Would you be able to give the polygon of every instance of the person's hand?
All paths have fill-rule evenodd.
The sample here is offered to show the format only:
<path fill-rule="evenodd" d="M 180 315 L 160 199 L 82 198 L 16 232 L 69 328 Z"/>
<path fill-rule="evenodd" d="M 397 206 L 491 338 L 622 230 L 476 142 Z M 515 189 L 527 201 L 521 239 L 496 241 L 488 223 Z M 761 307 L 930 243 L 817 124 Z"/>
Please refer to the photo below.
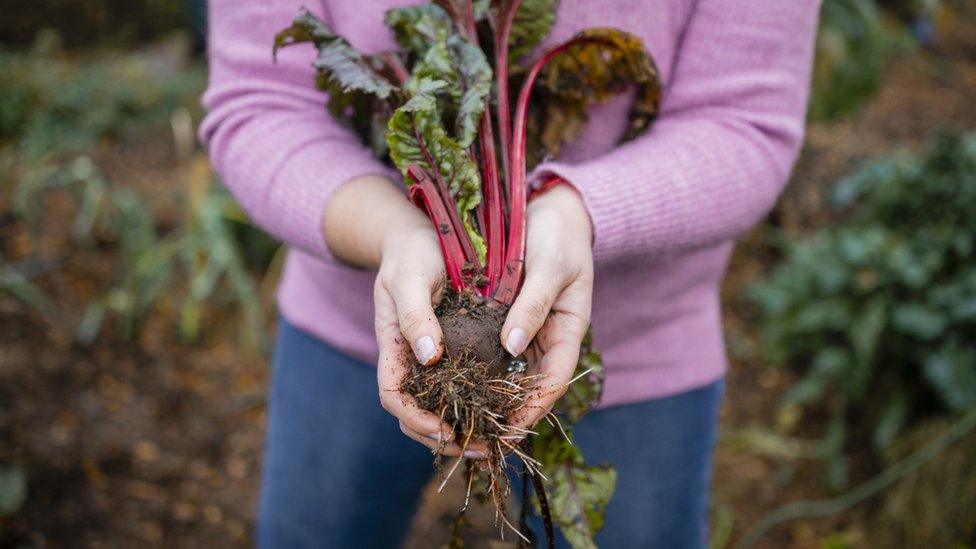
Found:
<path fill-rule="evenodd" d="M 388 232 L 382 247 L 382 258 L 374 290 L 375 312 L 375 329 L 379 348 L 378 381 L 381 402 L 384 408 L 399 420 L 401 429 L 405 435 L 446 456 L 461 456 L 461 448 L 452 441 L 453 430 L 433 413 L 419 408 L 414 398 L 400 391 L 401 381 L 409 372 L 415 359 L 428 366 L 437 362 L 443 353 L 442 332 L 434 312 L 434 306 L 440 301 L 446 282 L 445 268 L 435 230 L 429 221 L 421 215 L 414 222 L 400 222 Z M 466 458 L 483 458 L 483 444 L 469 443 L 464 452 Z"/>
<path fill-rule="evenodd" d="M 593 284 L 592 231 L 590 218 L 580 195 L 569 185 L 559 185 L 530 201 L 527 212 L 525 279 L 521 289 L 509 312 L 501 334 L 503 346 L 515 357 L 525 351 L 530 361 L 530 373 L 544 374 L 535 384 L 532 397 L 508 419 L 513 426 L 529 429 L 544 416 L 565 392 L 577 365 L 580 346 L 589 326 Z"/>

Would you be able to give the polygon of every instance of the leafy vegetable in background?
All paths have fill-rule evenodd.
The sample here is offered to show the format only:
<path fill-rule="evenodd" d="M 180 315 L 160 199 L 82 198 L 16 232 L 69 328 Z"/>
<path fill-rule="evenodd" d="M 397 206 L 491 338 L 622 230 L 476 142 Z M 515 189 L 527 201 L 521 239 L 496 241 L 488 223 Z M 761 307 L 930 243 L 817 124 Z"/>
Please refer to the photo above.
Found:
<path fill-rule="evenodd" d="M 784 398 L 787 404 L 811 405 L 818 403 L 829 408 L 834 417 L 827 435 L 834 449 L 831 470 L 835 485 L 844 482 L 843 445 L 848 424 L 869 428 L 876 448 L 882 451 L 904 427 L 916 419 L 943 410 L 959 412 L 976 407 L 976 136 L 942 136 L 923 157 L 898 155 L 867 166 L 840 183 L 833 194 L 838 207 L 852 210 L 846 222 L 799 241 L 785 243 L 785 260 L 768 280 L 754 287 L 752 293 L 761 310 L 763 334 L 768 356 L 773 362 L 803 365 L 805 375 Z"/>
<path fill-rule="evenodd" d="M 329 112 L 354 129 L 379 157 L 394 164 L 403 175 L 412 200 L 426 211 L 437 229 L 448 277 L 455 293 L 474 295 L 489 307 L 507 307 L 514 301 L 522 281 L 525 246 L 527 169 L 546 154 L 557 154 L 562 143 L 575 137 L 586 123 L 586 107 L 636 87 L 626 140 L 646 131 L 657 113 L 660 91 L 656 66 L 638 38 L 616 29 L 600 28 L 585 30 L 527 63 L 522 63 L 549 32 L 558 6 L 557 0 L 437 0 L 432 3 L 390 10 L 385 19 L 403 51 L 371 55 L 358 52 L 314 15 L 304 10 L 275 40 L 275 50 L 297 43 L 312 43 L 316 48 L 317 87 L 329 93 Z M 527 468 L 534 474 L 540 503 L 550 490 L 548 505 L 542 505 L 576 547 L 588 547 L 603 524 L 603 511 L 613 490 L 616 475 L 610 467 L 589 467 L 552 419 L 536 439 Z M 567 424 L 577 422 L 599 398 L 602 389 L 603 365 L 586 340 L 580 361 L 579 378 L 560 407 Z M 541 471 L 549 478 L 545 490 L 539 490 Z"/>

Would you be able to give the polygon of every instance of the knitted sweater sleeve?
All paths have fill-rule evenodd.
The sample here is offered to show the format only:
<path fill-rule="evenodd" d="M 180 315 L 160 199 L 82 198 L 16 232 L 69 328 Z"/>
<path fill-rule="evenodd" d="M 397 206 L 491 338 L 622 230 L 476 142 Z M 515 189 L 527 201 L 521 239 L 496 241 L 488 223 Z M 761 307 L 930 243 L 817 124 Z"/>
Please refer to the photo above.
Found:
<path fill-rule="evenodd" d="M 322 229 L 322 217 L 327 200 L 336 188 L 355 177 L 372 174 L 395 178 L 396 174 L 374 158 L 354 134 L 324 112 L 325 95 L 314 88 L 313 47 L 286 48 L 279 52 L 277 63 L 273 62 L 271 54 L 274 35 L 289 24 L 307 0 L 210 0 L 210 85 L 202 101 L 208 113 L 200 127 L 200 138 L 209 149 L 211 160 L 226 186 L 255 223 L 280 240 L 326 260 L 332 260 Z M 322 2 L 316 12 L 328 14 Z"/>
<path fill-rule="evenodd" d="M 598 158 L 577 164 L 551 162 L 540 165 L 536 174 L 559 175 L 574 185 L 582 195 L 594 225 L 594 253 L 597 260 L 607 260 L 635 254 L 651 255 L 706 246 L 730 239 L 752 226 L 771 209 L 788 178 L 802 140 L 819 2 L 812 0 L 699 0 L 687 25 L 670 82 L 666 88 L 660 116 L 648 134 L 623 145 Z"/>

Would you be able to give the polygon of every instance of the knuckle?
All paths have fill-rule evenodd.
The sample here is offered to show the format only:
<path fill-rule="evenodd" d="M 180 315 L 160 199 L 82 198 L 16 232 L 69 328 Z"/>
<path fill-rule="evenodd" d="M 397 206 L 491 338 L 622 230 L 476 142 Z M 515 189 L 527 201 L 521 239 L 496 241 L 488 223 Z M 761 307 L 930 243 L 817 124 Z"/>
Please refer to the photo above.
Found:
<path fill-rule="evenodd" d="M 401 331 L 405 334 L 414 334 L 421 330 L 421 329 L 427 321 L 427 315 L 423 312 L 417 309 L 409 309 L 403 313 L 400 319 L 400 325 Z"/>
<path fill-rule="evenodd" d="M 542 322 L 548 314 L 549 310 L 548 304 L 541 298 L 533 296 L 528 296 L 523 299 L 522 308 L 524 314 L 532 320 L 539 322 Z"/>
<path fill-rule="evenodd" d="M 374 282 L 373 287 L 373 294 L 374 302 L 379 301 L 384 295 L 387 291 L 385 282 L 385 278 L 381 271 L 377 276 Z"/>

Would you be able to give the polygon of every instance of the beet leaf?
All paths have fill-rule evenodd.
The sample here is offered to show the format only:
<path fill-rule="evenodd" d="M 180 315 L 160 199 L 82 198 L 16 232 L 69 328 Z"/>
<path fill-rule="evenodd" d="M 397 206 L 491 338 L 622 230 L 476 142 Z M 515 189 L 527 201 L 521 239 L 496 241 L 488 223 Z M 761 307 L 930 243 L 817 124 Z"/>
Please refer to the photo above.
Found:
<path fill-rule="evenodd" d="M 593 348 L 592 339 L 592 328 L 587 333 L 581 345 L 580 354 L 574 377 L 580 376 L 581 383 L 572 383 L 568 388 L 567 393 L 554 405 L 553 412 L 568 421 L 570 425 L 577 423 L 593 408 L 597 405 L 602 397 L 605 378 L 605 371 L 601 355 Z"/>
<path fill-rule="evenodd" d="M 542 421 L 536 428 L 540 435 L 533 438 L 533 457 L 542 463 L 541 471 L 548 479 L 545 484 L 552 520 L 574 548 L 595 548 L 594 537 L 605 525 L 605 509 L 615 489 L 617 477 L 616 472 L 611 465 L 590 466 L 586 464 L 577 447 L 569 443 L 558 428 Z M 567 427 L 566 436 L 572 437 L 572 430 Z"/>
<path fill-rule="evenodd" d="M 528 55 L 548 34 L 555 20 L 559 0 L 492 0 L 490 12 L 498 20 L 511 13 L 513 18 L 507 42 L 509 50 L 508 57 L 509 68 L 516 71 L 520 70 L 519 61 Z"/>
<path fill-rule="evenodd" d="M 593 103 L 605 101 L 632 88 L 636 91 L 629 115 L 630 124 L 623 137 L 624 141 L 632 139 L 647 130 L 658 112 L 661 91 L 657 67 L 639 39 L 627 33 L 611 28 L 592 28 L 578 33 L 570 42 L 576 44 L 552 59 L 541 72 L 537 86 L 534 113 L 533 133 L 526 142 L 531 146 L 542 147 L 532 155 L 537 159 L 544 155 L 557 156 L 562 144 L 577 137 L 587 123 L 587 107 Z"/>

